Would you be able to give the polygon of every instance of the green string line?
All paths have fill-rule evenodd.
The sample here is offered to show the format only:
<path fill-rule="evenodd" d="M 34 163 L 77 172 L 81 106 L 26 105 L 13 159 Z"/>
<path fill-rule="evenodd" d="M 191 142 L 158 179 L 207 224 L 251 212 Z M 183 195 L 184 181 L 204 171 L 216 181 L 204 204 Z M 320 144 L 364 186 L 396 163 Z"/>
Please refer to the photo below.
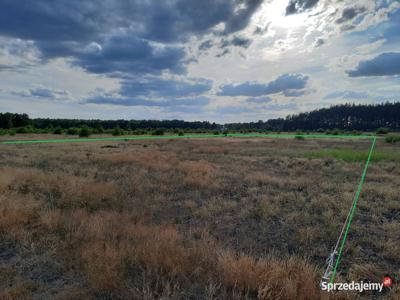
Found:
<path fill-rule="evenodd" d="M 366 175 L 369 164 L 375 147 L 376 141 L 376 136 L 374 136 L 367 160 L 363 171 L 361 179 L 359 183 L 357 192 L 353 201 L 353 204 L 350 215 L 342 241 L 336 262 L 334 267 L 332 276 L 329 283 L 333 283 L 334 280 L 337 274 L 337 270 L 339 266 L 343 254 L 343 250 L 347 239 L 347 237 L 355 212 L 359 198 Z"/>
<path fill-rule="evenodd" d="M 117 141 L 140 140 L 174 139 L 191 138 L 220 138 L 225 137 L 225 135 L 203 134 L 188 134 L 190 135 L 179 136 L 175 135 L 161 136 L 127 136 L 117 137 L 95 138 L 77 138 L 55 139 L 29 140 L 0 140 L 0 144 L 24 144 L 47 143 L 83 142 L 108 141 Z M 369 139 L 372 137 L 368 135 L 333 135 L 311 134 L 307 135 L 301 134 L 227 134 L 226 137 L 251 137 L 274 138 L 293 138 L 300 137 L 308 139 L 309 138 L 339 139 Z"/>

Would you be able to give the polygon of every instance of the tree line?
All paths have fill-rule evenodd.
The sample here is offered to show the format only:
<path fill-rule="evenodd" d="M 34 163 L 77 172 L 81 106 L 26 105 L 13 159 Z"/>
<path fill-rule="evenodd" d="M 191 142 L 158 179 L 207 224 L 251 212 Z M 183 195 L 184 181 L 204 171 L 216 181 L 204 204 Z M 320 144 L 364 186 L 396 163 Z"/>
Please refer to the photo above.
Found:
<path fill-rule="evenodd" d="M 94 119 L 90 120 L 78 119 L 61 119 L 39 118 L 30 119 L 27 114 L 9 113 L 0 113 L 0 129 L 15 129 L 21 131 L 27 131 L 29 132 L 36 131 L 40 132 L 67 131 L 73 132 L 74 129 L 78 129 L 86 127 L 95 133 L 103 133 L 111 130 L 132 131 L 146 131 L 159 129 L 170 130 L 182 129 L 183 130 L 206 130 L 211 131 L 220 129 L 222 125 L 205 121 L 194 121 L 192 122 L 180 120 L 104 120 Z"/>
<path fill-rule="evenodd" d="M 346 104 L 333 106 L 295 115 L 290 115 L 285 118 L 272 119 L 267 121 L 262 121 L 246 123 L 236 123 L 226 124 L 227 128 L 231 130 L 260 130 L 283 131 L 294 131 L 298 130 L 307 131 L 324 131 L 328 130 L 357 131 L 373 131 L 379 128 L 387 128 L 391 130 L 400 130 L 400 102 L 394 103 L 389 103 L 364 105 Z"/>
<path fill-rule="evenodd" d="M 285 118 L 272 119 L 265 121 L 239 123 L 219 124 L 206 121 L 196 121 L 192 122 L 179 120 L 93 120 L 69 119 L 29 118 L 28 114 L 6 113 L 0 113 L 0 130 L 14 130 L 18 133 L 35 132 L 46 133 L 46 132 L 75 134 L 80 128 L 86 128 L 95 133 L 111 132 L 111 129 L 115 132 L 134 131 L 131 133 L 145 133 L 152 130 L 163 130 L 170 131 L 183 130 L 187 132 L 216 132 L 225 130 L 234 131 L 258 131 L 262 132 L 269 131 L 323 131 L 335 129 L 345 131 L 372 131 L 383 127 L 392 130 L 400 130 L 400 103 L 390 103 L 363 105 L 347 104 L 334 106 L 294 115 L 290 115 Z"/>

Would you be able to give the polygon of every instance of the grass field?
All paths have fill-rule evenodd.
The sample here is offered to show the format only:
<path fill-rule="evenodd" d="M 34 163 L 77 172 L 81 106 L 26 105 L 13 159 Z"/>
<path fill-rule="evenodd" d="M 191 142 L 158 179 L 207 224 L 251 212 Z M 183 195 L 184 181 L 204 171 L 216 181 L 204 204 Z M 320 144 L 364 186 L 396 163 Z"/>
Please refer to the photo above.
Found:
<path fill-rule="evenodd" d="M 360 295 L 350 293 L 330 295 L 321 293 L 319 285 L 325 263 L 351 205 L 371 142 L 367 140 L 332 140 L 237 138 L 229 138 L 132 141 L 104 141 L 89 143 L 13 145 L 0 145 L 0 299 L 306 299 L 359 299 Z M 366 280 L 381 282 L 385 274 L 400 274 L 400 194 L 399 145 L 379 141 L 366 180 L 346 246 L 337 281 Z M 400 290 L 397 286 L 382 295 L 387 299 L 399 299 Z M 371 293 L 360 296 L 370 300 Z"/>
<path fill-rule="evenodd" d="M 321 158 L 319 159 L 328 158 L 332 158 L 346 161 L 347 162 L 354 162 L 358 161 L 362 162 L 367 160 L 369 149 L 365 150 L 342 149 L 338 149 L 324 149 L 315 151 L 311 151 L 304 153 L 304 156 L 308 158 Z M 391 150 L 378 150 L 374 152 L 371 161 L 375 162 L 380 161 L 391 161 L 400 162 L 400 152 L 395 151 Z"/>

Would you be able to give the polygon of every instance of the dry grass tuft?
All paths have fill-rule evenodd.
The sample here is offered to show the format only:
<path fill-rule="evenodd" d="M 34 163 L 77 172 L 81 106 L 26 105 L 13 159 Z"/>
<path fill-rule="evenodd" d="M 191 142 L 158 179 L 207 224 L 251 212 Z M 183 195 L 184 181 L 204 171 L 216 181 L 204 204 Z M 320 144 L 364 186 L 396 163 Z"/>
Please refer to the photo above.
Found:
<path fill-rule="evenodd" d="M 185 183 L 190 186 L 204 188 L 210 188 L 215 187 L 216 168 L 211 164 L 203 160 L 198 161 L 192 161 L 182 162 L 178 165 L 177 169 L 185 174 Z"/>
<path fill-rule="evenodd" d="M 96 156 L 99 161 L 107 161 L 116 164 L 134 164 L 144 168 L 146 168 L 163 171 L 167 171 L 171 169 L 175 164 L 179 163 L 179 159 L 175 154 L 171 153 L 167 153 L 156 150 L 140 150 L 133 152 L 123 152 L 107 154 L 100 155 Z"/>
<path fill-rule="evenodd" d="M 40 206 L 40 203 L 34 201 L 31 197 L 27 196 L 12 197 L 11 195 L 7 196 L 0 196 L 0 231 L 9 233 L 13 232 L 18 233 L 23 227 L 32 223 L 38 218 L 38 214 Z"/>

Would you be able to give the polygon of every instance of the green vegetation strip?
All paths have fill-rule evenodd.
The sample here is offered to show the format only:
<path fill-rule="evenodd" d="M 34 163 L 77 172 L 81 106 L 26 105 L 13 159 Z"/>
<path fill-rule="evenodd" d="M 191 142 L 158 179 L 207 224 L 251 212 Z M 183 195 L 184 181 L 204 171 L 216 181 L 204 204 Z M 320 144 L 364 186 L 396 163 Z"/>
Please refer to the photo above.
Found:
<path fill-rule="evenodd" d="M 373 139 L 371 147 L 365 165 L 360 182 L 359 183 L 357 191 L 354 198 L 352 207 L 349 216 L 345 231 L 340 247 L 333 271 L 330 281 L 332 284 L 334 280 L 335 279 L 340 262 L 343 254 L 343 250 L 346 242 L 349 230 L 354 216 L 359 198 L 366 175 L 369 164 L 375 147 L 377 137 L 373 137 Z"/>
<path fill-rule="evenodd" d="M 352 162 L 365 161 L 368 157 L 368 150 L 364 151 L 360 150 L 346 149 L 339 148 L 341 149 L 321 149 L 321 150 L 305 152 L 303 157 L 310 158 L 317 158 L 321 159 L 326 158 L 332 158 L 342 160 L 348 162 Z M 373 157 L 371 159 L 372 162 L 383 161 L 400 161 L 400 151 L 382 150 L 380 151 L 374 151 Z"/>
<path fill-rule="evenodd" d="M 154 136 L 131 136 L 96 138 L 77 138 L 55 139 L 27 140 L 10 140 L 0 141 L 0 144 L 23 144 L 46 143 L 57 143 L 80 142 L 110 141 L 144 140 L 165 139 L 199 138 L 210 138 L 233 137 L 252 137 L 275 138 L 298 138 L 303 139 L 316 138 L 323 139 L 321 138 L 334 139 L 370 139 L 374 136 L 366 135 L 337 135 L 299 134 L 229 134 L 225 135 L 205 134 L 196 134 L 194 135 L 186 135 L 180 136 L 176 135 Z"/>

